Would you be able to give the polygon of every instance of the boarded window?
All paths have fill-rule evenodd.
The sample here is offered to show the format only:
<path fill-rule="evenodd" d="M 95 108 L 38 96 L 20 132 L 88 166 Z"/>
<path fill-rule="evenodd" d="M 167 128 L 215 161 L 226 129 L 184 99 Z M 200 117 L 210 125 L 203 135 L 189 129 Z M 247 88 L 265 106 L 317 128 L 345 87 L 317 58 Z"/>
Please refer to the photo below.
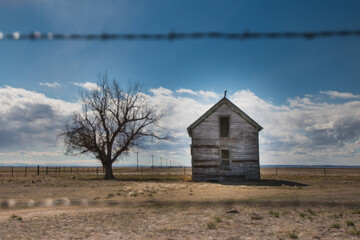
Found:
<path fill-rule="evenodd" d="M 220 137 L 229 137 L 229 117 L 220 117 Z"/>
<path fill-rule="evenodd" d="M 231 170 L 230 161 L 230 151 L 225 149 L 221 149 L 221 166 L 222 170 Z"/>

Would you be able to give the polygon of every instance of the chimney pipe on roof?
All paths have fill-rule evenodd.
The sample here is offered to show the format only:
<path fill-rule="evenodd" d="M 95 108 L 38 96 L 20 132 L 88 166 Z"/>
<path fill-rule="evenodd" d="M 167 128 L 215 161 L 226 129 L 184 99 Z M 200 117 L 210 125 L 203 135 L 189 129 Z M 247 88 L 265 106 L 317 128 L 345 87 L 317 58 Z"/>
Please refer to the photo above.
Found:
<path fill-rule="evenodd" d="M 224 98 L 226 98 L 227 90 L 225 90 L 224 93 Z"/>

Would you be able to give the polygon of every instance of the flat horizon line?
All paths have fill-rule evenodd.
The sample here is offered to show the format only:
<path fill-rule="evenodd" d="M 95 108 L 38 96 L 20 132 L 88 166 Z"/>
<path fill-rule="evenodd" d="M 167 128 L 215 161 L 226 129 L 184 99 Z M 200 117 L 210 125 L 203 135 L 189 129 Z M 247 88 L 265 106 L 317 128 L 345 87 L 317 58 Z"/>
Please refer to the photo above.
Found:
<path fill-rule="evenodd" d="M 267 164 L 265 165 L 260 165 L 260 167 L 265 168 L 271 168 L 275 167 L 282 168 L 360 168 L 360 165 L 343 165 L 321 164 L 316 164 L 312 165 L 306 164 L 302 165 L 296 164 L 288 164 L 278 165 Z M 80 167 L 84 168 L 86 167 L 91 168 L 98 167 L 102 168 L 102 166 L 100 165 L 81 165 L 59 164 L 43 164 L 45 165 L 39 164 L 34 164 L 18 163 L 16 164 L 0 164 L 0 168 L 11 167 L 38 167 L 36 166 L 45 167 Z M 155 168 L 159 168 L 182 167 L 193 167 L 190 165 L 182 165 L 166 166 L 154 165 Z M 137 167 L 137 165 L 135 164 L 119 165 L 114 164 L 113 167 Z M 152 167 L 152 165 L 139 164 L 138 167 Z"/>

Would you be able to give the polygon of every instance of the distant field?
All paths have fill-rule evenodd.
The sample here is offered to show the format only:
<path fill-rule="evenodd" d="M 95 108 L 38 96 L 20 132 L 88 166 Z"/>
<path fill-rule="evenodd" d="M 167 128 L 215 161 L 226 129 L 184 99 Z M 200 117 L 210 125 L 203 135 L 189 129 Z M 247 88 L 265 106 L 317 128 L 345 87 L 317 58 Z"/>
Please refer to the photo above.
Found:
<path fill-rule="evenodd" d="M 188 169 L 176 168 L 168 169 L 143 169 L 143 172 L 116 174 L 118 179 L 110 181 L 103 180 L 103 174 L 83 173 L 79 168 L 79 174 L 62 173 L 35 174 L 24 176 L 20 173 L 13 176 L 0 174 L 0 239 L 215 239 L 360 239 L 360 177 L 355 175 L 311 176 L 306 172 L 300 174 L 288 174 L 293 170 L 288 170 L 286 175 L 277 175 L 272 172 L 262 173 L 262 181 L 244 181 L 236 184 L 202 183 L 193 183 Z"/>

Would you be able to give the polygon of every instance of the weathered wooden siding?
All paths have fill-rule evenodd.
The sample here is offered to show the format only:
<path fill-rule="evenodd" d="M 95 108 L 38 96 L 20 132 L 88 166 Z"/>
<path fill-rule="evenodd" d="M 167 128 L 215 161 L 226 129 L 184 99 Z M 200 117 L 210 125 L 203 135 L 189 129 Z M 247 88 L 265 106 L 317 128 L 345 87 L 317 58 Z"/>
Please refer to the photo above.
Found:
<path fill-rule="evenodd" d="M 224 104 L 192 130 L 192 147 L 191 145 L 193 172 L 193 181 L 221 180 L 227 178 L 238 179 L 243 178 L 256 179 L 260 179 L 259 164 L 258 139 L 258 131 L 254 126 L 250 124 L 240 116 L 229 108 L 226 104 Z M 219 121 L 220 116 L 228 116 L 230 119 L 230 136 L 225 138 L 220 138 Z M 231 170 L 227 171 L 221 170 L 220 149 L 226 149 L 230 150 Z"/>

